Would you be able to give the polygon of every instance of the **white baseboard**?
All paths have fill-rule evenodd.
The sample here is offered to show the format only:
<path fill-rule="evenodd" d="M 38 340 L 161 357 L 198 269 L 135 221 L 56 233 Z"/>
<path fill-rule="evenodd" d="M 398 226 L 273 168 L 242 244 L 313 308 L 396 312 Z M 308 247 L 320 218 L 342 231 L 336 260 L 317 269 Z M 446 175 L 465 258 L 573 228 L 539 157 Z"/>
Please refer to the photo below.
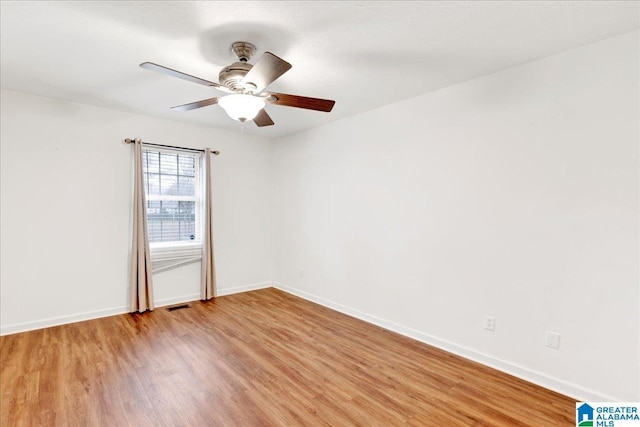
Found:
<path fill-rule="evenodd" d="M 272 286 L 275 288 L 367 322 L 457 355 L 509 374 L 529 382 L 557 392 L 573 398 L 577 401 L 605 402 L 606 401 L 619 402 L 624 400 L 605 395 L 582 387 L 500 359 L 408 327 L 377 317 L 326 299 L 285 285 L 274 281 Z"/>
<path fill-rule="evenodd" d="M 223 296 L 228 295 L 250 291 L 268 288 L 273 286 L 271 281 L 264 281 L 266 282 L 261 282 L 253 284 L 242 286 L 230 288 L 220 289 L 216 290 L 216 296 Z"/>
<path fill-rule="evenodd" d="M 45 328 L 94 319 L 127 313 L 129 309 L 125 306 L 112 308 L 63 316 L 60 316 L 32 321 L 0 326 L 0 334 L 1 336 Z"/>
<path fill-rule="evenodd" d="M 128 313 L 130 309 L 126 306 L 112 308 L 92 311 L 25 322 L 6 325 L 0 325 L 0 336 L 24 332 L 56 326 L 83 321 L 116 315 Z M 226 288 L 218 291 L 216 296 L 220 296 L 260 289 L 271 287 L 273 282 L 267 281 L 238 287 Z M 199 300 L 201 295 L 199 293 L 153 301 L 156 307 L 161 307 Z"/>

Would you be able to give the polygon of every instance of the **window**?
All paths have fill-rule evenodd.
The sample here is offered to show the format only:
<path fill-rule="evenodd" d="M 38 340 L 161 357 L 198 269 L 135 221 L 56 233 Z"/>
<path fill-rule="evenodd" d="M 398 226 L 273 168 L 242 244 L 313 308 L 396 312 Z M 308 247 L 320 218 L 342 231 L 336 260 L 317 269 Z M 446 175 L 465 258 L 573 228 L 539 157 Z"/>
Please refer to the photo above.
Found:
<path fill-rule="evenodd" d="M 143 148 L 143 171 L 147 203 L 147 224 L 152 263 L 154 272 L 200 259 L 202 251 L 202 242 L 201 217 L 202 213 L 201 180 L 201 154 L 185 151 Z"/>

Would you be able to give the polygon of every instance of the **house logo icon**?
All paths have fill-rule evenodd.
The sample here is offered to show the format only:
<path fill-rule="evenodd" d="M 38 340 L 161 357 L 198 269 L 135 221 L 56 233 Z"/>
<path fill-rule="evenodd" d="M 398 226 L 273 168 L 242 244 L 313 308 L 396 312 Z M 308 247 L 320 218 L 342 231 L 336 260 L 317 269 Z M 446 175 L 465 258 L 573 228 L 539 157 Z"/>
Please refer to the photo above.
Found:
<path fill-rule="evenodd" d="M 587 404 L 586 402 L 581 405 L 576 405 L 576 426 L 583 427 L 590 427 L 594 425 L 593 418 L 594 412 L 594 408 Z"/>

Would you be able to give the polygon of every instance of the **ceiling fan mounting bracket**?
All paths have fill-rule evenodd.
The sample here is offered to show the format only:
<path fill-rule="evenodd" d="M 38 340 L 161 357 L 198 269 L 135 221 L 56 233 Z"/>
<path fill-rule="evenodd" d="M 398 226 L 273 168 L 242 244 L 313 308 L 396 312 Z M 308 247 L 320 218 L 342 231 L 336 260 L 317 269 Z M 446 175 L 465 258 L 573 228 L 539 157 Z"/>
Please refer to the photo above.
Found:
<path fill-rule="evenodd" d="M 247 42 L 239 41 L 231 44 L 231 51 L 235 54 L 239 61 L 244 63 L 248 62 L 255 53 L 256 49 L 255 45 Z"/>

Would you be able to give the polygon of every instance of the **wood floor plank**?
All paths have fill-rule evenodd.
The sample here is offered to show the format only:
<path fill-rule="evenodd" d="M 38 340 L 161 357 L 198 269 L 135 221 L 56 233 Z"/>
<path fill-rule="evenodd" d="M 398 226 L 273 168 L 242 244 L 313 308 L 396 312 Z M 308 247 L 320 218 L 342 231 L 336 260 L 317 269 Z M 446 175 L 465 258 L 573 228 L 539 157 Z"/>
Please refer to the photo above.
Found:
<path fill-rule="evenodd" d="M 123 315 L 0 337 L 0 426 L 366 426 L 573 425 L 575 402 L 567 397 L 288 294 L 274 289 L 267 289 L 222 297 L 209 302 L 191 302 L 189 308 L 170 312 L 162 308 L 146 314 Z"/>

